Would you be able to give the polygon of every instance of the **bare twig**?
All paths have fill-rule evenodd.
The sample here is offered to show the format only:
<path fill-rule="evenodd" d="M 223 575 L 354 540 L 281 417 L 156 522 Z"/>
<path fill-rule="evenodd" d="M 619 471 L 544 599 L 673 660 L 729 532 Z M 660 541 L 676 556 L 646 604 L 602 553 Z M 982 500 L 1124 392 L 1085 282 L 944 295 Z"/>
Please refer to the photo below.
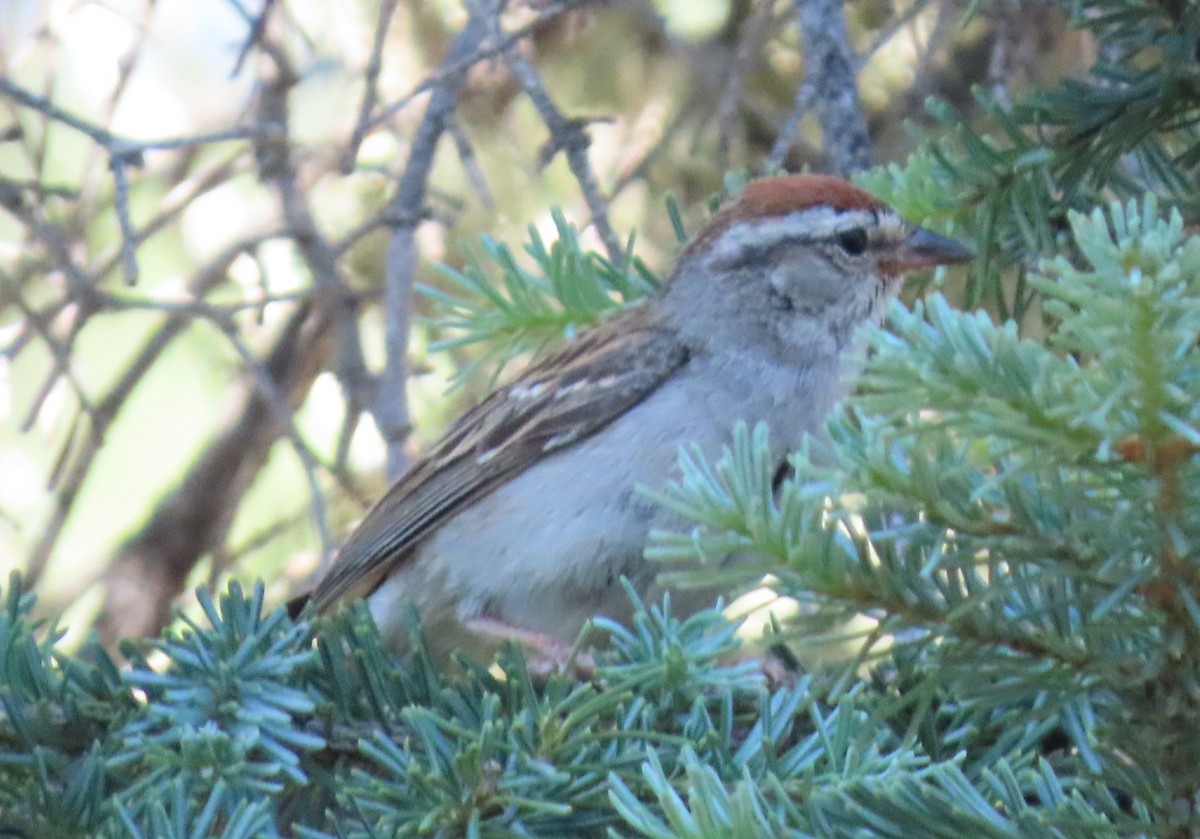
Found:
<path fill-rule="evenodd" d="M 919 55 L 919 59 L 913 73 L 913 80 L 909 93 L 912 100 L 919 102 L 930 89 L 931 64 L 940 44 L 954 28 L 957 13 L 950 4 L 939 4 L 935 9 L 935 18 L 933 27 Z"/>
<path fill-rule="evenodd" d="M 59 227 L 46 221 L 39 205 L 27 203 L 19 192 L 6 189 L 4 184 L 0 181 L 0 206 L 6 209 L 19 219 L 34 241 L 40 242 L 66 280 L 70 294 L 80 306 L 87 306 L 94 295 L 93 278 L 78 265 L 72 253 L 71 243 Z"/>
<path fill-rule="evenodd" d="M 6 77 L 0 75 L 0 94 L 86 135 L 107 152 L 114 183 L 114 206 L 121 234 L 121 261 L 127 282 L 136 283 L 138 271 L 136 253 L 139 240 L 132 218 L 129 203 L 129 169 L 143 167 L 145 152 L 186 148 L 223 141 L 245 139 L 257 136 L 261 130 L 257 127 L 237 127 L 220 132 L 145 140 L 134 140 L 116 135 L 57 106 L 47 98 L 26 90 Z"/>
<path fill-rule="evenodd" d="M 541 159 L 548 161 L 559 151 L 565 154 L 570 168 L 578 183 L 591 216 L 591 220 L 610 260 L 615 265 L 622 265 L 625 257 L 623 246 L 609 222 L 607 199 L 603 196 L 590 163 L 588 152 L 590 141 L 582 121 L 567 118 L 556 105 L 547 92 L 539 74 L 532 64 L 511 48 L 506 54 L 506 58 L 530 100 L 534 105 L 551 135 Z"/>
<path fill-rule="evenodd" d="M 564 13 L 598 0 L 560 0 L 540 12 L 535 19 L 497 41 L 486 44 L 480 41 L 474 49 L 460 55 L 451 47 L 452 60 L 448 59 L 437 71 L 428 75 L 405 95 L 385 106 L 368 119 L 360 119 L 341 157 L 341 170 L 346 173 L 353 171 L 361 144 L 367 135 L 391 119 L 420 96 L 441 87 L 450 80 L 461 75 L 475 65 L 506 52 Z"/>
<path fill-rule="evenodd" d="M 24 89 L 0 74 L 0 94 L 41 113 L 84 134 L 116 156 L 136 157 L 149 151 L 168 151 L 227 141 L 253 139 L 264 133 L 260 126 L 237 126 L 219 131 L 184 136 L 137 140 L 122 137 L 59 108 L 48 99 Z"/>
<path fill-rule="evenodd" d="M 446 128 L 454 142 L 460 160 L 477 197 L 484 206 L 491 208 L 495 206 L 495 201 L 469 139 L 466 135 L 458 121 L 452 117 L 447 121 Z"/>
<path fill-rule="evenodd" d="M 305 508 L 282 515 L 276 520 L 244 538 L 241 542 L 233 546 L 225 545 L 220 548 L 222 568 L 228 568 L 240 558 L 260 550 L 289 531 L 302 525 L 310 516 L 310 511 Z"/>
<path fill-rule="evenodd" d="M 290 144 L 287 132 L 288 116 L 288 91 L 297 78 L 280 51 L 267 48 L 265 52 L 274 65 L 274 78 L 264 86 L 260 103 L 260 118 L 279 127 L 271 136 L 260 141 L 256 149 L 263 178 L 275 186 L 283 216 L 314 281 L 313 303 L 327 312 L 336 328 L 338 341 L 337 376 L 346 400 L 346 423 L 354 424 L 374 393 L 376 383 L 366 367 L 359 330 L 357 305 L 338 265 L 338 251 L 321 232 L 306 200 L 290 157 Z M 322 562 L 327 561 L 331 555 L 332 544 L 325 536 L 324 510 L 314 483 L 313 512 L 323 537 Z M 342 472 L 340 461 L 335 470 Z M 264 48 L 271 46 L 264 40 Z"/>
<path fill-rule="evenodd" d="M 237 165 L 238 160 L 244 156 L 244 152 L 238 151 L 226 158 L 191 175 L 165 195 L 157 205 L 157 213 L 134 234 L 138 243 L 143 244 L 166 228 L 198 198 L 226 182 L 241 170 Z M 94 272 L 96 277 L 103 277 L 116 268 L 122 258 L 125 244 L 123 240 L 114 253 L 107 252 L 96 261 L 98 266 Z"/>
<path fill-rule="evenodd" d="M 22 314 L 25 323 L 29 324 L 49 349 L 54 365 L 42 388 L 32 401 L 22 426 L 22 432 L 32 428 L 47 396 L 60 377 L 69 383 L 82 410 L 91 414 L 94 409 L 83 387 L 72 370 L 70 350 L 53 334 L 48 320 L 30 307 L 10 280 L 4 278 L 0 285 L 0 302 L 14 305 Z"/>
<path fill-rule="evenodd" d="M 843 0 L 796 0 L 805 67 L 805 81 L 801 89 L 810 88 L 809 100 L 816 109 L 822 132 L 823 144 L 832 172 L 845 176 L 868 166 L 870 161 L 870 141 L 857 90 L 856 59 L 849 44 Z"/>
<path fill-rule="evenodd" d="M 230 76 L 235 77 L 240 73 L 245 61 L 255 46 L 259 44 L 277 0 L 264 0 L 262 8 L 256 16 L 249 17 L 239 3 L 231 3 L 237 10 L 242 13 L 244 18 L 250 25 L 247 37 L 239 51 Z"/>
<path fill-rule="evenodd" d="M 109 159 L 114 183 L 114 204 L 119 227 L 121 232 L 121 262 L 128 285 L 136 284 L 138 276 L 138 268 L 136 252 L 138 244 L 138 237 L 130 213 L 128 172 L 122 158 L 115 155 Z"/>
<path fill-rule="evenodd" d="M 761 48 L 763 38 L 768 33 L 773 16 L 774 0 L 758 0 L 751 15 L 742 25 L 735 54 L 717 109 L 718 139 L 718 159 L 722 169 L 727 168 L 736 108 L 741 98 L 746 76 L 750 70 Z"/>
<path fill-rule="evenodd" d="M 142 637 L 156 631 L 169 620 L 172 605 L 201 556 L 218 548 L 225 538 L 240 500 L 261 468 L 281 431 L 276 413 L 260 386 L 248 392 L 235 418 L 205 450 L 174 490 L 161 499 L 143 528 L 124 543 L 104 573 L 105 599 L 96 627 L 102 639 L 111 642 L 122 637 Z M 300 306 L 290 317 L 277 341 L 261 364 L 269 381 L 286 402 L 288 415 L 297 408 L 332 353 L 334 328 L 326 310 L 313 306 Z"/>
<path fill-rule="evenodd" d="M 372 215 L 345 233 L 333 243 L 334 252 L 338 258 L 343 256 L 363 239 L 368 236 L 386 226 L 386 221 L 381 215 Z"/>
<path fill-rule="evenodd" d="M 390 478 L 398 477 L 407 467 L 404 445 L 411 427 L 405 389 L 407 377 L 407 354 L 411 299 L 417 261 L 415 230 L 424 215 L 428 180 L 437 146 L 453 112 L 466 70 L 473 62 L 465 58 L 476 55 L 489 30 L 488 21 L 476 11 L 455 38 L 440 75 L 443 80 L 435 89 L 413 138 L 407 163 L 385 215 L 392 231 L 387 250 L 383 303 L 385 315 L 385 367 L 376 391 L 373 413 L 387 447 L 387 471 Z M 445 67 L 461 67 L 455 73 L 445 73 Z"/>
<path fill-rule="evenodd" d="M 382 67 L 382 55 L 391 21 L 398 4 L 398 0 L 385 0 L 381 3 L 378 21 L 374 31 L 372 48 L 368 62 L 364 72 L 364 91 L 358 117 L 348 148 L 353 151 L 353 155 L 343 159 L 349 162 L 343 165 L 343 171 L 347 173 L 353 169 L 353 159 L 370 128 L 371 118 L 378 101 L 378 82 Z"/>
<path fill-rule="evenodd" d="M 36 198 L 54 197 L 74 200 L 79 198 L 79 191 L 70 187 L 43 184 L 34 180 L 11 179 L 0 175 L 0 191 L 7 191 L 11 194 L 15 195 L 22 192 L 32 192 Z"/>
<path fill-rule="evenodd" d="M 161 327 L 146 341 L 125 370 L 104 396 L 95 401 L 88 426 L 82 429 L 83 438 L 73 443 L 70 457 L 57 484 L 50 516 L 39 537 L 27 556 L 26 568 L 44 568 L 68 518 L 78 494 L 104 441 L 107 431 L 137 386 L 174 339 L 192 323 L 193 318 L 186 312 L 170 315 Z M 246 239 L 228 247 L 199 272 L 191 284 L 192 294 L 199 300 L 225 279 L 227 268 L 238 255 L 253 247 L 274 234 L 264 234 Z"/>
<path fill-rule="evenodd" d="M 807 77 L 799 88 L 785 123 L 779 132 L 764 165 L 764 171 L 770 173 L 779 169 L 787 157 L 803 119 L 813 104 L 816 94 L 814 86 Z"/>
<path fill-rule="evenodd" d="M 288 396 L 280 391 L 279 383 L 246 345 L 236 328 L 226 319 L 213 322 L 220 324 L 226 337 L 241 359 L 244 366 L 252 375 L 260 396 L 267 405 L 274 416 L 274 420 L 290 443 L 299 460 L 309 488 L 312 521 L 320 539 L 323 557 L 331 555 L 333 544 L 329 531 L 323 491 L 317 476 L 319 460 L 304 440 L 295 423 L 293 415 L 298 399 L 297 395 Z"/>
<path fill-rule="evenodd" d="M 143 0 L 141 19 L 137 21 L 136 28 L 137 33 L 117 63 L 119 69 L 116 80 L 103 108 L 103 115 L 99 122 L 104 125 L 110 125 L 122 98 L 128 87 L 143 50 L 150 27 L 150 19 L 156 8 L 155 0 Z M 82 192 L 90 198 L 95 174 L 102 170 L 95 165 L 98 156 L 107 151 L 101 144 L 94 144 L 88 148 L 87 162 L 82 168 L 84 180 Z M 121 241 L 122 258 L 125 259 L 125 242 Z"/>
<path fill-rule="evenodd" d="M 865 51 L 858 56 L 856 60 L 857 69 L 861 71 L 880 50 L 902 29 L 910 25 L 916 18 L 928 5 L 931 0 L 915 0 L 902 14 L 896 15 L 888 19 L 876 34 L 875 38 Z"/>
<path fill-rule="evenodd" d="M 313 294 L 309 288 L 268 295 L 261 295 L 248 299 L 227 302 L 213 303 L 190 297 L 181 299 L 159 299 L 138 297 L 114 292 L 101 292 L 102 308 L 107 311 L 145 311 L 200 318 L 217 323 L 226 323 L 236 313 L 261 308 L 274 303 L 297 303 L 310 300 Z"/>
<path fill-rule="evenodd" d="M 612 187 L 609 200 L 616 198 L 635 181 L 645 178 L 651 166 L 658 157 L 670 148 L 672 143 L 692 118 L 694 102 L 690 101 L 682 105 L 672 120 L 661 133 L 659 137 L 641 154 L 640 158 L 624 166 Z"/>

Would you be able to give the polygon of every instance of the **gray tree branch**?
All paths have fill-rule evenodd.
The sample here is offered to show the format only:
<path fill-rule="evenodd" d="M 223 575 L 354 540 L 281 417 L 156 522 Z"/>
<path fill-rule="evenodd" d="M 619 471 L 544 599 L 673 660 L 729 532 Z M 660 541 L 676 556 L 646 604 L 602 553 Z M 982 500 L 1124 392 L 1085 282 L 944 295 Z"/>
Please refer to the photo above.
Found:
<path fill-rule="evenodd" d="M 849 43 L 843 0 L 796 0 L 806 77 L 793 108 L 794 121 L 789 119 L 788 131 L 780 136 L 789 142 L 804 111 L 811 107 L 815 108 L 831 173 L 847 176 L 870 165 L 870 141 L 857 88 L 857 61 Z"/>

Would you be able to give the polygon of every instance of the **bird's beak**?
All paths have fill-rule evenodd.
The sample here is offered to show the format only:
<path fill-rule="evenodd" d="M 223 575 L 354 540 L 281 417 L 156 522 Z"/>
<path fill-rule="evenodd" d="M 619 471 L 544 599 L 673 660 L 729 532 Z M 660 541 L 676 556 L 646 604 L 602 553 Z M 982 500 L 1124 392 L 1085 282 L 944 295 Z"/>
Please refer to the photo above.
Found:
<path fill-rule="evenodd" d="M 973 253 L 962 244 L 921 227 L 916 227 L 911 234 L 890 253 L 880 259 L 880 268 L 883 273 L 893 276 L 924 268 L 968 262 L 973 259 Z"/>

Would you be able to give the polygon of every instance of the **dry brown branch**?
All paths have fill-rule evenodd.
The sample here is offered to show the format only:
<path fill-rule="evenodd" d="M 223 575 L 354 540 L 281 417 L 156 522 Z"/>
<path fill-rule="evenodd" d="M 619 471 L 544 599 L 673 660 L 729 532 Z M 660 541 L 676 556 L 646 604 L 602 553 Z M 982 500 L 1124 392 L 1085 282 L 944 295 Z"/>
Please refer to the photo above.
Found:
<path fill-rule="evenodd" d="M 263 55 L 265 81 L 260 89 L 255 154 L 261 180 L 275 186 L 287 232 L 312 275 L 314 290 L 290 321 L 265 361 L 260 362 L 243 340 L 236 325 L 223 310 L 208 307 L 191 310 L 211 319 L 228 338 L 255 383 L 252 391 L 245 396 L 233 422 L 207 447 L 173 492 L 159 502 L 142 530 L 126 541 L 104 575 L 105 597 L 97 628 L 107 640 L 153 632 L 169 617 L 170 609 L 192 571 L 205 555 L 219 549 L 243 497 L 257 476 L 277 438 L 284 436 L 298 456 L 308 484 L 313 523 L 321 541 L 323 556 L 331 551 L 323 490 L 318 479 L 319 461 L 297 430 L 292 415 L 305 399 L 313 381 L 329 361 L 337 338 L 343 383 L 355 412 L 354 397 L 367 377 L 358 337 L 355 303 L 340 275 L 336 250 L 319 231 L 307 204 L 290 157 L 287 95 L 297 78 L 283 50 L 262 30 L 253 36 Z M 144 577 L 152 582 L 135 606 L 132 581 Z"/>
<path fill-rule="evenodd" d="M 255 387 L 247 394 L 235 418 L 195 462 L 179 485 L 157 504 L 146 525 L 122 545 L 104 576 L 105 592 L 103 608 L 95 626 L 101 638 L 110 644 L 121 638 L 140 637 L 155 633 L 170 619 L 171 608 L 199 559 L 223 543 L 240 499 L 252 483 L 281 432 L 277 414 L 262 387 Z M 292 412 L 297 408 L 333 351 L 334 326 L 328 308 L 301 305 L 291 316 L 262 365 L 266 377 Z"/>

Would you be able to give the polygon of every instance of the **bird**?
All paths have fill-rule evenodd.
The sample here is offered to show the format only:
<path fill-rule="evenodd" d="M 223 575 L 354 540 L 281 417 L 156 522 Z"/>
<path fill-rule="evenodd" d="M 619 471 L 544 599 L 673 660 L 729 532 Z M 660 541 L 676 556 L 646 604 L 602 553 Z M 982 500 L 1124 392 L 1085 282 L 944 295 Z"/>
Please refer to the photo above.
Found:
<path fill-rule="evenodd" d="M 308 596 L 309 608 L 324 614 L 346 600 L 363 597 L 388 646 L 406 649 L 414 609 L 436 656 L 458 649 L 484 657 L 508 638 L 553 657 L 575 642 L 583 626 L 596 615 L 628 622 L 633 608 L 620 580 L 645 597 L 657 596 L 656 569 L 642 554 L 650 530 L 684 526 L 676 514 L 654 503 L 639 487 L 661 488 L 676 475 L 679 447 L 692 444 L 714 459 L 738 422 L 767 423 L 778 462 L 823 426 L 835 403 L 845 395 L 864 354 L 855 333 L 866 322 L 879 322 L 906 273 L 972 259 L 964 245 L 905 220 L 882 201 L 850 182 L 828 175 L 791 174 L 752 180 L 686 245 L 659 291 L 587 328 L 468 410 L 391 486 L 350 535 L 330 568 Z"/>

